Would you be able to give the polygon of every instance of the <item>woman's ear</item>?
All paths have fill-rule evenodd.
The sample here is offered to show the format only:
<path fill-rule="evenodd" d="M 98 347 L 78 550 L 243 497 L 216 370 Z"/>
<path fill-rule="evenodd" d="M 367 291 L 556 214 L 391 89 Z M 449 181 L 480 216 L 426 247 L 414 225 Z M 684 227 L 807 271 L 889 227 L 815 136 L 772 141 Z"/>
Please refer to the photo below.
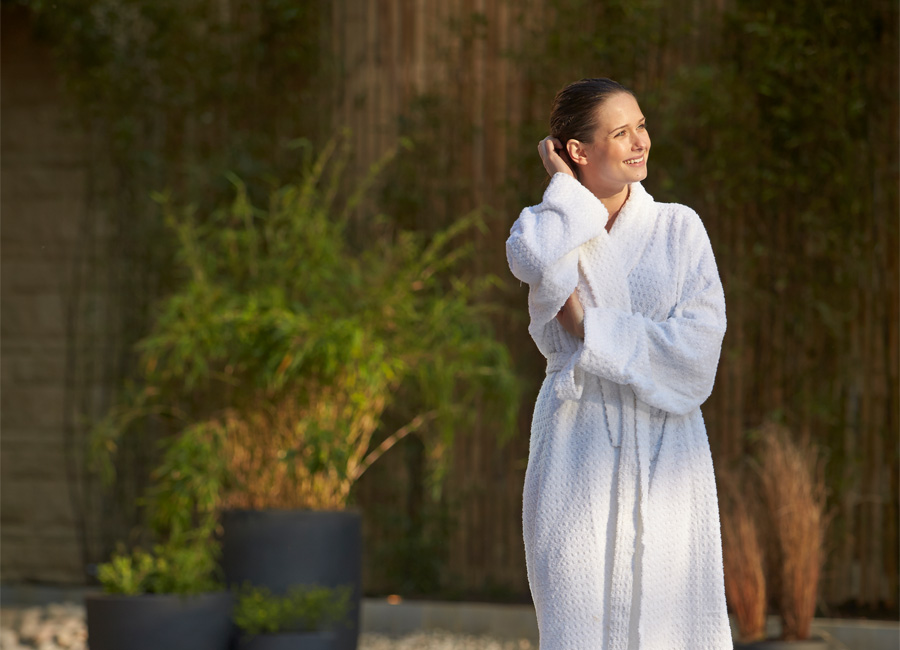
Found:
<path fill-rule="evenodd" d="M 577 140 L 571 139 L 566 142 L 566 150 L 571 161 L 578 165 L 586 165 L 588 161 L 586 152 L 583 144 Z"/>

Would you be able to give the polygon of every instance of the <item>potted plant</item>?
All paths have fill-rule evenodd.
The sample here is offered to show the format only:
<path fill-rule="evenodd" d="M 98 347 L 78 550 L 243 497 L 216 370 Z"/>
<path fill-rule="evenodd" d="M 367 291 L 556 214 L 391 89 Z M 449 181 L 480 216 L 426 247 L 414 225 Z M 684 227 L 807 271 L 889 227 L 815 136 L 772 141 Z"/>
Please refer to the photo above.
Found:
<path fill-rule="evenodd" d="M 734 648 L 761 650 L 826 650 L 827 641 L 811 634 L 823 554 L 826 525 L 824 480 L 817 452 L 810 442 L 797 442 L 786 428 L 770 423 L 758 432 L 758 458 L 753 464 L 753 475 L 743 474 L 743 499 L 750 498 L 750 503 L 742 503 L 734 490 L 728 491 L 728 481 L 724 481 L 723 548 L 726 565 L 726 590 L 738 623 L 741 638 Z M 779 639 L 765 639 L 765 600 L 762 594 L 774 601 L 781 624 L 781 634 Z M 761 575 L 760 567 L 765 567 L 766 576 Z M 753 502 L 754 493 L 759 497 Z"/>
<path fill-rule="evenodd" d="M 104 590 L 102 594 L 85 596 L 89 639 L 92 650 L 150 650 L 159 648 L 193 650 L 197 649 L 226 650 L 232 631 L 230 616 L 233 596 L 224 590 L 219 569 L 220 544 L 215 537 L 215 514 L 209 497 L 216 492 L 216 463 L 210 461 L 219 453 L 214 438 L 197 446 L 198 436 L 187 436 L 176 441 L 165 453 L 161 464 L 154 474 L 155 484 L 147 499 L 149 527 L 159 540 L 149 552 L 140 548 L 129 553 L 121 551 L 99 567 L 97 576 Z M 188 469 L 201 464 L 205 472 L 200 474 L 172 472 L 174 468 Z"/>
<path fill-rule="evenodd" d="M 240 632 L 238 650 L 293 650 L 300 647 L 306 650 L 326 650 L 332 647 L 336 628 L 347 624 L 352 592 L 351 587 L 335 588 L 301 585 L 295 585 L 283 596 L 275 596 L 267 587 L 256 587 L 246 584 L 238 591 L 233 616 L 234 621 Z"/>
<path fill-rule="evenodd" d="M 184 282 L 162 303 L 151 331 L 140 343 L 141 388 L 124 400 L 123 409 L 165 411 L 182 424 L 181 437 L 215 432 L 221 443 L 226 475 L 217 492 L 223 532 L 223 567 L 227 584 L 253 583 L 283 596 L 293 584 L 353 585 L 348 630 L 339 633 L 335 648 L 356 648 L 361 552 L 360 517 L 351 507 L 353 486 L 372 463 L 408 434 L 420 435 L 437 476 L 457 428 L 471 421 L 476 394 L 486 396 L 511 431 L 516 413 L 517 384 L 506 348 L 491 335 L 484 308 L 475 299 L 493 285 L 491 279 L 463 280 L 458 263 L 469 249 L 459 237 L 480 224 L 473 215 L 430 238 L 394 229 L 387 220 L 374 218 L 360 226 L 358 209 L 373 179 L 371 174 L 353 192 L 341 192 L 346 161 L 333 142 L 308 168 L 301 181 L 273 190 L 255 206 L 243 184 L 234 177 L 235 199 L 201 219 L 191 207 L 179 210 L 161 196 L 167 222 L 177 235 Z M 407 414 L 401 427 L 384 431 L 387 415 Z"/>

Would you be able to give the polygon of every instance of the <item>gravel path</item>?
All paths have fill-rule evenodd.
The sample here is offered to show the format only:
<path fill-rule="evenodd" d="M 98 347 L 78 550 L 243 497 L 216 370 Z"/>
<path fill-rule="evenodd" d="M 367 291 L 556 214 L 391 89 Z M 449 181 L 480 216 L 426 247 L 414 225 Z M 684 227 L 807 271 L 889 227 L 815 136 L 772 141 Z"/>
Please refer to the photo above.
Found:
<path fill-rule="evenodd" d="M 529 640 L 511 641 L 504 641 L 482 637 L 463 636 L 439 632 L 429 632 L 416 634 L 396 639 L 366 633 L 361 636 L 359 650 L 537 650 Z"/>
<path fill-rule="evenodd" d="M 84 607 L 77 604 L 68 603 L 26 608 L 13 607 L 0 609 L 0 650 L 21 650 L 25 648 L 43 650 L 88 650 Z M 536 646 L 527 640 L 511 641 L 436 632 L 427 632 L 396 638 L 373 634 L 363 634 L 360 638 L 359 650 L 536 650 Z"/>

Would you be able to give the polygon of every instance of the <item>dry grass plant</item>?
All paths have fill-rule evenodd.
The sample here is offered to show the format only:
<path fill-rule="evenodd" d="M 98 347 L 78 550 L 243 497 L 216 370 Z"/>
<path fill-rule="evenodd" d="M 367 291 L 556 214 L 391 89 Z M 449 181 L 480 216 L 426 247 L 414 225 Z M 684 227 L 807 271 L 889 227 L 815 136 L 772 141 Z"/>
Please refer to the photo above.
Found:
<path fill-rule="evenodd" d="M 723 473 L 718 476 L 724 565 L 725 588 L 727 600 L 736 618 L 741 642 L 747 643 L 763 639 L 766 632 L 766 614 L 767 594 L 763 547 L 760 541 L 757 523 L 757 508 L 754 502 L 747 500 L 757 498 L 758 492 L 755 485 L 749 489 L 755 478 L 742 468 L 732 473 Z"/>
<path fill-rule="evenodd" d="M 823 554 L 824 536 L 826 524 L 824 509 L 825 495 L 824 475 L 817 451 L 809 442 L 796 442 L 787 429 L 771 423 L 760 430 L 761 460 L 758 469 L 763 498 L 771 525 L 773 560 L 772 566 L 777 567 L 777 582 L 776 602 L 782 622 L 782 638 L 786 640 L 801 640 L 809 638 L 811 624 L 815 611 Z"/>
<path fill-rule="evenodd" d="M 346 508 L 352 486 L 372 463 L 395 444 L 433 418 L 432 412 L 422 414 L 372 448 L 371 443 L 386 405 L 386 392 L 382 386 L 357 387 L 352 391 L 313 385 L 311 381 L 305 401 L 290 393 L 277 402 L 268 403 L 261 397 L 259 406 L 250 411 L 228 411 L 223 422 L 225 451 L 233 484 L 223 494 L 222 506 L 226 508 L 255 509 L 297 509 L 338 510 Z M 345 388 L 354 381 L 349 372 L 339 383 Z M 344 435 L 333 435 L 342 429 L 347 429 Z"/>

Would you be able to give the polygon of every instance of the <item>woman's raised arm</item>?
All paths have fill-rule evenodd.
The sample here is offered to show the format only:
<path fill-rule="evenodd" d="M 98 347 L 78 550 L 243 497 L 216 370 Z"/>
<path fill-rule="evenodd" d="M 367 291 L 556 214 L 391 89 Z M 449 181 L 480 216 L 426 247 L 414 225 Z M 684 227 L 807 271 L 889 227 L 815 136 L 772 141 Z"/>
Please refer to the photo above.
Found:
<path fill-rule="evenodd" d="M 578 247 L 599 236 L 608 236 L 604 228 L 608 214 L 602 203 L 572 176 L 557 172 L 551 180 L 541 203 L 524 209 L 513 226 L 506 244 L 507 259 L 513 275 L 530 286 L 531 291 L 529 303 L 533 318 L 537 313 L 545 323 L 554 318 L 578 284 Z"/>

